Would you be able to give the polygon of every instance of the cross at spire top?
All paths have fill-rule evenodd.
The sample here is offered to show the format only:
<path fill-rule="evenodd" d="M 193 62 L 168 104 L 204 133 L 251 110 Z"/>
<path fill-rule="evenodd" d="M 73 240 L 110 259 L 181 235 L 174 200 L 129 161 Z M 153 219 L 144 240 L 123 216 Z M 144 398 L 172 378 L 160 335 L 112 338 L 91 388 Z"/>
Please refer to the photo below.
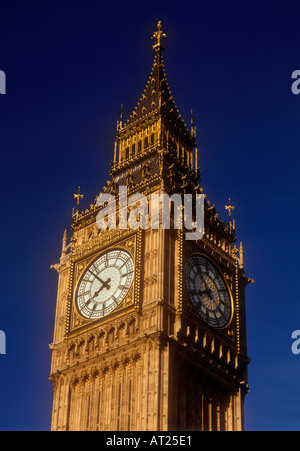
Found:
<path fill-rule="evenodd" d="M 162 30 L 162 25 L 161 21 L 158 21 L 157 26 L 157 32 L 156 30 L 151 38 L 152 39 L 156 39 L 156 43 L 152 46 L 155 51 L 158 52 L 164 50 L 163 39 L 161 38 L 166 38 L 167 36 Z"/>
<path fill-rule="evenodd" d="M 85 195 L 81 194 L 81 190 L 79 186 L 78 189 L 77 194 L 74 194 L 74 198 L 77 199 L 77 204 L 78 206 L 80 202 L 80 198 L 81 200 L 84 196 Z"/>
<path fill-rule="evenodd" d="M 231 220 L 232 210 L 236 209 L 235 208 L 231 203 L 231 199 L 229 197 L 228 202 L 229 205 L 225 205 L 225 209 L 228 210 L 229 217 L 230 219 L 229 224 L 230 232 L 232 229 L 235 230 L 235 221 L 234 219 L 232 223 Z"/>
<path fill-rule="evenodd" d="M 233 210 L 236 208 L 232 205 L 231 204 L 231 200 L 229 197 L 228 204 L 230 205 L 227 205 L 229 206 L 225 205 L 225 209 L 228 210 L 229 217 L 231 217 L 232 211 Z"/>

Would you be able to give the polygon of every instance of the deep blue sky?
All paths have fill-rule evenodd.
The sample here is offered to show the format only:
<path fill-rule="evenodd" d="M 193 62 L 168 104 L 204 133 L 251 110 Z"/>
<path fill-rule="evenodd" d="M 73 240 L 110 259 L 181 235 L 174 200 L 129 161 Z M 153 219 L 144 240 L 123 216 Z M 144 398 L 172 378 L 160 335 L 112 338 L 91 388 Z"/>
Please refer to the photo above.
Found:
<path fill-rule="evenodd" d="M 190 108 L 194 109 L 204 192 L 223 218 L 228 219 L 224 207 L 229 196 L 235 206 L 238 241 L 244 242 L 246 274 L 256 280 L 247 289 L 247 323 L 250 391 L 245 402 L 246 430 L 300 430 L 300 357 L 291 353 L 291 333 L 300 326 L 299 266 L 300 174 L 300 97 L 291 93 L 291 73 L 300 68 L 300 41 L 299 36 L 300 2 L 271 0 L 201 1 L 104 2 L 86 0 L 69 2 L 9 1 L 1 4 L 0 25 L 0 67 L 7 75 L 7 95 L 0 95 L 1 209 L 1 282 L 0 327 L 7 336 L 7 355 L 0 355 L 0 430 L 49 430 L 52 404 L 52 387 L 48 379 L 51 357 L 48 345 L 52 340 L 58 273 L 48 268 L 59 260 L 63 230 L 70 227 L 74 193 L 80 185 L 85 196 L 83 206 L 90 204 L 106 183 L 113 147 L 120 104 L 124 104 L 125 112 L 129 115 L 140 97 L 150 73 L 153 57 L 151 35 L 160 19 L 167 36 L 164 58 L 168 82 L 178 109 L 188 124 Z"/>

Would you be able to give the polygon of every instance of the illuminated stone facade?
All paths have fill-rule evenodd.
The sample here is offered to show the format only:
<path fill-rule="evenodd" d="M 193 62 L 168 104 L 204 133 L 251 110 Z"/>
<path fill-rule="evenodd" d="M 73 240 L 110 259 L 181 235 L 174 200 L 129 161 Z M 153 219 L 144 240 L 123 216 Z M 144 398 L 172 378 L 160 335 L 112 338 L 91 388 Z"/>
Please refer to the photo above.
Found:
<path fill-rule="evenodd" d="M 224 223 L 206 198 L 205 203 L 205 233 L 200 241 L 186 241 L 183 229 L 164 229 L 159 226 L 162 220 L 160 211 L 157 228 L 100 231 L 95 218 L 100 209 L 96 201 L 86 211 L 73 211 L 72 236 L 69 242 L 65 231 L 60 262 L 53 266 L 59 273 L 57 303 L 53 342 L 50 346 L 52 353 L 51 378 L 54 388 L 52 430 L 160 431 L 191 430 L 243 430 L 243 399 L 248 390 L 245 309 L 245 288 L 250 280 L 245 277 L 242 245 L 235 247 L 234 222 Z M 155 59 L 146 88 L 135 110 L 124 124 L 121 111 L 110 174 L 105 191 L 117 196 L 118 186 L 127 185 L 128 194 L 141 193 L 149 197 L 153 193 L 201 194 L 195 127 L 192 119 L 190 130 L 182 121 L 167 85 L 162 57 L 164 35 L 160 22 L 154 36 Z M 106 277 L 105 287 L 99 273 L 93 276 L 100 258 L 114 250 L 117 260 L 120 250 L 133 259 L 134 273 L 120 303 L 106 314 L 101 312 L 92 276 L 101 281 L 100 287 L 106 296 L 103 308 L 109 306 L 111 278 Z M 187 264 L 188 259 L 195 254 L 215 267 L 215 273 L 210 273 L 205 265 L 201 268 L 193 259 Z M 84 279 L 88 285 L 91 297 L 96 299 L 91 305 L 80 291 L 80 284 Z M 94 318 L 83 315 L 78 302 L 79 297 L 83 303 L 99 316 Z M 226 325 L 222 324 L 220 317 L 227 314 Z"/>

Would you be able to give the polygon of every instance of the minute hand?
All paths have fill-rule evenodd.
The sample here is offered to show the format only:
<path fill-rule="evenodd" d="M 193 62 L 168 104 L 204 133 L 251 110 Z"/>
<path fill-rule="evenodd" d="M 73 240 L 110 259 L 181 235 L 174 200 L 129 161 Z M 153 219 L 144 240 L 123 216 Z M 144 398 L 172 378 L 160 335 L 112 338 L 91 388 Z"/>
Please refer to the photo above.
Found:
<path fill-rule="evenodd" d="M 94 273 L 90 271 L 91 274 L 103 285 L 105 283 L 99 276 Z"/>
<path fill-rule="evenodd" d="M 210 291 L 209 288 L 208 288 L 206 283 L 204 279 L 202 274 L 200 272 L 199 274 L 205 286 L 206 290 L 204 291 Z"/>

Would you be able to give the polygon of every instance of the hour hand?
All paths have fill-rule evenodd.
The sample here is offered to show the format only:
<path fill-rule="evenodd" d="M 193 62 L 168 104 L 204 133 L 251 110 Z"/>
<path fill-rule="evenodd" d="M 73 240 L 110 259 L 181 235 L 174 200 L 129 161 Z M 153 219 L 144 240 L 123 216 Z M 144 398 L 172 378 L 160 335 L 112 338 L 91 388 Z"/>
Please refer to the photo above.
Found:
<path fill-rule="evenodd" d="M 210 290 L 206 288 L 202 290 L 201 289 L 193 290 L 193 292 L 197 295 L 202 296 L 204 294 L 209 294 L 210 292 Z"/>
<path fill-rule="evenodd" d="M 109 277 L 106 281 L 102 281 L 102 285 L 103 284 L 101 288 L 106 288 L 108 291 L 110 288 L 110 284 L 111 280 Z"/>
<path fill-rule="evenodd" d="M 202 290 L 201 289 L 195 290 L 194 291 L 195 295 L 199 296 L 200 298 L 204 295 L 207 295 L 208 298 L 211 299 L 211 290 L 207 288 L 206 288 Z"/>
<path fill-rule="evenodd" d="M 103 284 L 97 292 L 96 290 L 92 298 L 95 299 L 93 298 L 97 297 L 104 287 L 104 286 Z"/>
<path fill-rule="evenodd" d="M 94 296 L 93 294 L 93 299 L 98 296 L 98 295 L 105 287 L 108 291 L 110 289 L 110 285 L 111 279 L 109 278 L 105 281 L 104 281 L 98 277 L 99 281 L 103 284 L 102 285 L 99 289 L 100 290 L 95 291 Z"/>

